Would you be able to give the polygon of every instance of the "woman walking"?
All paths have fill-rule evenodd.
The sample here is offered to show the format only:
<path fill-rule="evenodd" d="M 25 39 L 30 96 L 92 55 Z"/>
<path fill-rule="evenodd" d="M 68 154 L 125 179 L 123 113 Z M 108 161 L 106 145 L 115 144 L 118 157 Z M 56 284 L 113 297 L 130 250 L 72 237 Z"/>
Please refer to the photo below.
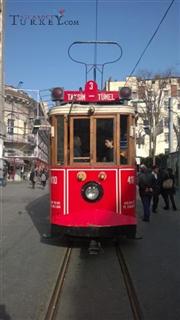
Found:
<path fill-rule="evenodd" d="M 140 168 L 140 172 L 138 178 L 139 192 L 143 207 L 144 216 L 143 217 L 143 221 L 148 222 L 150 221 L 150 207 L 153 194 L 153 189 L 155 181 L 154 181 L 155 179 L 152 173 L 147 171 L 149 170 L 147 168 L 145 165 L 141 165 Z"/>
<path fill-rule="evenodd" d="M 175 178 L 173 172 L 174 171 L 170 168 L 168 168 L 165 176 L 162 182 L 162 195 L 164 199 L 165 203 L 165 207 L 164 208 L 165 210 L 169 210 L 170 206 L 169 205 L 171 201 L 172 208 L 175 212 L 177 209 L 174 198 L 175 192 Z"/>

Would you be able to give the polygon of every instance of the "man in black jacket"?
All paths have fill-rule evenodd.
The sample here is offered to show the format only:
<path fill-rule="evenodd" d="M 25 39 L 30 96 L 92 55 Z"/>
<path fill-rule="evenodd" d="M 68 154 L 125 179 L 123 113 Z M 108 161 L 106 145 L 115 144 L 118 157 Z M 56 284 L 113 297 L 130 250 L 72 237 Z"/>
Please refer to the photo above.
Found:
<path fill-rule="evenodd" d="M 150 207 L 153 194 L 153 190 L 155 182 L 155 179 L 151 172 L 149 172 L 147 168 L 143 163 L 140 167 L 140 171 L 138 176 L 138 180 L 139 192 L 143 207 L 144 214 L 143 221 L 148 222 L 150 221 Z"/>

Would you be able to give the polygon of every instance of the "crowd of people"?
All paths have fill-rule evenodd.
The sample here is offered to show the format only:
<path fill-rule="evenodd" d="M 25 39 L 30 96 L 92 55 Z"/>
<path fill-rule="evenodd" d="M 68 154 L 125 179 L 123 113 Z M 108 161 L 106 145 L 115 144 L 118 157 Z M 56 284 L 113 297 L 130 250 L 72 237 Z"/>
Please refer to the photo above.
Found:
<path fill-rule="evenodd" d="M 46 169 L 38 170 L 37 170 L 33 168 L 30 173 L 30 175 L 29 179 L 32 185 L 32 188 L 35 189 L 35 186 L 38 181 L 42 186 L 44 188 L 45 188 L 48 177 L 48 171 Z"/>
<path fill-rule="evenodd" d="M 159 201 L 159 197 L 162 196 L 164 203 L 164 210 L 169 210 L 171 205 L 173 210 L 176 211 L 177 209 L 174 196 L 175 194 L 175 178 L 173 173 L 172 168 L 162 169 L 155 165 L 153 167 L 151 171 L 145 166 L 147 165 L 141 164 L 139 169 L 138 178 L 139 194 L 142 202 L 143 208 L 143 221 L 147 222 L 151 220 L 150 219 L 151 211 L 157 213 Z"/>

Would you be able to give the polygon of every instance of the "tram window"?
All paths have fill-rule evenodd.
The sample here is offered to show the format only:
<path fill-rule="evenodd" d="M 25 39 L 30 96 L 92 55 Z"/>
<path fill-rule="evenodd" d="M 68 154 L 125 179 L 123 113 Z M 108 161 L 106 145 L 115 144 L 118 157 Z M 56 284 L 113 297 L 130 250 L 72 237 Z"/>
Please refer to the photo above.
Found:
<path fill-rule="evenodd" d="M 114 160 L 114 139 L 113 135 L 114 129 L 114 124 L 113 119 L 107 118 L 109 119 L 97 119 L 96 122 L 96 148 L 96 161 L 99 162 L 113 162 Z"/>
<path fill-rule="evenodd" d="M 89 162 L 90 160 L 90 120 L 88 119 L 83 119 L 85 118 L 81 119 L 74 119 L 74 134 L 73 147 L 74 145 L 73 152 L 73 161 L 76 162 Z"/>
<path fill-rule="evenodd" d="M 120 118 L 120 163 L 123 164 L 127 164 L 128 162 L 128 116 L 126 115 L 121 115 Z"/>
<path fill-rule="evenodd" d="M 64 117 L 62 116 L 58 116 L 57 119 L 57 162 L 61 164 L 64 164 Z"/>

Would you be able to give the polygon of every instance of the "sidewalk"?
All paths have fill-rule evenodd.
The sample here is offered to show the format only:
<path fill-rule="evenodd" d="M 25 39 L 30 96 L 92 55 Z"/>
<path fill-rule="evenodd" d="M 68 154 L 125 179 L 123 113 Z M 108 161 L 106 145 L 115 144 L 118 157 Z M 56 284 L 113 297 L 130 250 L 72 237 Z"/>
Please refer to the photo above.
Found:
<path fill-rule="evenodd" d="M 159 199 L 159 201 L 157 211 L 157 213 L 153 213 L 151 210 L 150 219 L 150 224 L 154 223 L 156 219 L 157 220 L 160 222 L 161 222 L 163 218 L 164 221 L 164 217 L 168 217 L 168 219 L 172 217 L 173 216 L 174 217 L 176 221 L 178 221 L 180 217 L 180 188 L 177 188 L 176 191 L 174 198 L 177 209 L 175 212 L 172 208 L 171 201 L 169 200 L 170 205 L 170 209 L 169 210 L 165 210 L 163 209 L 165 205 L 164 200 L 160 194 Z M 139 195 L 138 186 L 137 189 L 137 195 L 136 200 L 137 198 L 136 207 L 136 212 L 138 220 L 138 233 L 140 233 L 140 235 L 143 231 L 143 227 L 145 223 L 142 221 L 143 215 L 143 208 L 141 200 Z M 152 207 L 152 200 L 151 202 L 151 209 Z"/>

